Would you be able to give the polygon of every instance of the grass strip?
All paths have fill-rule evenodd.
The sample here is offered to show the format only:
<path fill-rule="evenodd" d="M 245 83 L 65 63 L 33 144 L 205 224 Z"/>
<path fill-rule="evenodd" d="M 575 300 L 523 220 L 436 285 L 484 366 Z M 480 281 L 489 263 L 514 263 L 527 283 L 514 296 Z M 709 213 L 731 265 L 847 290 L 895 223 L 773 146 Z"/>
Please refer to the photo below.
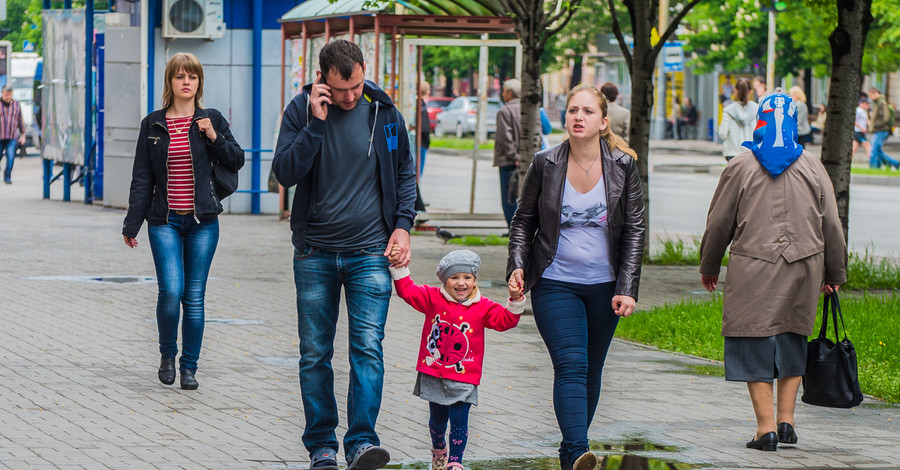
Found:
<path fill-rule="evenodd" d="M 468 235 L 457 238 L 450 239 L 448 242 L 450 244 L 466 246 L 508 246 L 508 238 L 495 235 L 483 236 L 478 236 Z"/>
<path fill-rule="evenodd" d="M 429 148 L 444 148 L 462 150 L 471 150 L 474 146 L 474 138 L 459 138 L 447 136 L 440 138 L 431 135 L 430 144 Z M 480 143 L 479 148 L 482 149 L 494 149 L 494 139 L 489 139 Z"/>
<path fill-rule="evenodd" d="M 897 339 L 897 333 L 900 329 L 900 291 L 883 294 L 859 293 L 844 293 L 841 298 L 847 335 L 857 349 L 859 378 L 864 393 L 881 398 L 890 403 L 900 403 L 900 361 L 895 360 L 900 356 L 900 343 Z M 723 361 L 723 339 L 721 335 L 722 295 L 713 295 L 710 301 L 686 301 L 642 311 L 620 321 L 616 333 L 618 337 L 668 350 Z M 822 319 L 819 312 L 817 319 L 813 337 L 817 334 Z M 821 312 L 821 300 L 817 311 Z M 833 329 L 829 335 L 833 340 Z"/>

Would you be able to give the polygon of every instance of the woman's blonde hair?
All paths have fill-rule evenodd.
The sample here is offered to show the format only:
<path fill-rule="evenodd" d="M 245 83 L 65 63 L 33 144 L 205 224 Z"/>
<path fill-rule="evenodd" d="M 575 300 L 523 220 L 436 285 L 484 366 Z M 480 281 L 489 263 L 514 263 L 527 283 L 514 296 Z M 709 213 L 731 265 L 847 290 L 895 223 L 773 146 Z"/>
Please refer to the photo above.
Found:
<path fill-rule="evenodd" d="M 802 88 L 798 86 L 794 86 L 789 89 L 789 95 L 796 100 L 798 100 L 805 103 L 808 100 Z"/>
<path fill-rule="evenodd" d="M 567 93 L 566 98 L 566 106 L 567 110 L 570 101 L 574 95 L 582 91 L 586 91 L 590 93 L 597 99 L 598 105 L 604 117 L 608 119 L 608 101 L 605 95 L 596 87 L 584 84 L 580 84 Z M 611 130 L 611 126 L 607 125 L 605 129 L 601 130 L 600 137 L 606 139 L 611 151 L 618 149 L 629 155 L 636 160 L 638 158 L 635 151 L 629 147 L 622 137 L 618 136 Z"/>
<path fill-rule="evenodd" d="M 196 108 L 201 108 L 204 78 L 202 65 L 194 54 L 181 52 L 183 53 L 177 53 L 169 59 L 166 66 L 165 73 L 164 88 L 162 98 L 162 108 L 167 109 L 173 105 L 174 101 L 174 93 L 172 87 L 172 80 L 179 70 L 183 70 L 187 73 L 197 75 L 199 80 L 197 91 L 194 97 L 194 103 Z"/>

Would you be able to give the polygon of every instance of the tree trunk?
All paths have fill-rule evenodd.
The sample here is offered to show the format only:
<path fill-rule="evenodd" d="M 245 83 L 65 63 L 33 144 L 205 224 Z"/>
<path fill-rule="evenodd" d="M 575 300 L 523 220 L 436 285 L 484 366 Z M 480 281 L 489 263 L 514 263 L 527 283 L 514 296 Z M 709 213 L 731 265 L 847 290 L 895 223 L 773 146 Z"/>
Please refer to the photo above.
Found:
<path fill-rule="evenodd" d="M 533 159 L 535 153 L 540 150 L 541 137 L 539 108 L 541 107 L 543 95 L 541 77 L 541 56 L 543 52 L 542 42 L 535 39 L 542 32 L 538 31 L 529 31 L 527 35 L 535 35 L 530 39 L 526 41 L 526 34 L 522 35 L 521 40 L 523 47 L 523 65 L 521 87 L 522 93 L 520 97 L 521 109 L 521 132 L 518 151 L 520 164 L 519 169 L 521 175 L 520 182 L 524 182 L 524 176 Z"/>
<path fill-rule="evenodd" d="M 631 66 L 632 88 L 632 105 L 629 144 L 638 156 L 637 164 L 642 184 L 645 223 L 644 252 L 645 259 L 649 259 L 651 236 L 649 170 L 649 148 L 651 117 L 655 99 L 654 74 L 658 51 L 654 49 L 650 41 L 652 28 L 658 17 L 654 14 L 658 7 L 658 2 L 644 1 L 626 2 L 631 18 L 634 41 Z"/>
<path fill-rule="evenodd" d="M 583 63 L 583 56 L 576 53 L 573 62 L 572 72 L 571 74 L 569 88 L 570 90 L 582 83 L 583 69 L 582 71 Z"/>
<path fill-rule="evenodd" d="M 827 117 L 823 133 L 822 160 L 833 184 L 845 239 L 848 235 L 849 218 L 851 153 L 855 112 L 862 80 L 862 61 L 866 39 L 873 18 L 871 14 L 872 0 L 837 0 L 838 25 L 829 37 L 832 53 L 832 68 L 828 102 L 826 111 Z"/>

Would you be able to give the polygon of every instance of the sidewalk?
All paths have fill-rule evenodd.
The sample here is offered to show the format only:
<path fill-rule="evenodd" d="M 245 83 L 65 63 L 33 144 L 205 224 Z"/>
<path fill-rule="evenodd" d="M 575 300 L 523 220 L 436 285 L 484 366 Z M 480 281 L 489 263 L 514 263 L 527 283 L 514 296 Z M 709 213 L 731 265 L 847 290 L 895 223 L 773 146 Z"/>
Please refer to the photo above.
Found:
<path fill-rule="evenodd" d="M 308 457 L 300 442 L 303 418 L 298 384 L 296 319 L 289 226 L 271 216 L 222 216 L 219 246 L 208 287 L 205 341 L 197 377 L 201 388 L 190 392 L 160 385 L 155 376 L 158 363 L 154 307 L 156 299 L 153 264 L 144 229 L 134 250 L 125 247 L 120 234 L 123 211 L 60 201 L 60 183 L 55 183 L 50 201 L 40 201 L 40 159 L 17 160 L 12 185 L 0 185 L 0 219 L 4 224 L 0 262 L 0 404 L 0 468 L 17 469 L 306 469 Z M 634 454 L 710 468 L 900 468 L 899 408 L 870 399 L 851 411 L 798 406 L 797 423 L 800 444 L 765 453 L 744 448 L 756 428 L 745 385 L 709 375 L 697 367 L 719 364 L 615 340 L 607 362 L 602 399 L 589 435 L 601 455 L 623 453 L 613 446 L 635 441 L 654 444 Z M 553 468 L 526 463 L 513 467 L 491 459 L 510 457 L 554 457 L 559 436 L 552 408 L 552 367 L 532 317 L 523 317 L 519 327 L 504 333 L 488 332 L 488 350 L 480 405 L 472 410 L 467 458 L 472 469 Z M 410 394 L 415 380 L 414 362 L 422 316 L 394 298 L 386 330 L 384 399 L 378 429 L 383 445 L 391 451 L 394 468 L 425 468 L 429 453 L 426 404 Z M 646 267 L 639 306 L 695 295 L 696 268 Z M 432 235 L 413 237 L 413 277 L 419 282 L 434 283 L 434 264 L 451 248 Z M 505 247 L 477 248 L 485 262 L 480 280 L 491 298 L 502 299 Z M 336 386 L 342 409 L 347 387 L 347 325 L 342 314 L 334 359 Z M 80 199 L 81 188 L 74 186 L 73 199 Z"/>

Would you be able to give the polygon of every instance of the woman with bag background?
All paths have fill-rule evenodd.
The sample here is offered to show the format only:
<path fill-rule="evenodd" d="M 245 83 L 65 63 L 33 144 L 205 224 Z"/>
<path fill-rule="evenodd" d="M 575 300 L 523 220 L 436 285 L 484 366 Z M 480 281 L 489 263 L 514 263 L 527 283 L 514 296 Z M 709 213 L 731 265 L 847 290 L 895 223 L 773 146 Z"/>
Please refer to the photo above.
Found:
<path fill-rule="evenodd" d="M 218 110 L 200 107 L 204 82 L 202 65 L 191 53 L 177 53 L 169 60 L 166 66 L 162 107 L 143 118 L 136 147 L 128 209 L 122 232 L 125 244 L 133 249 L 138 246 L 137 235 L 144 221 L 148 221 L 148 235 L 155 266 L 159 291 L 156 311 L 161 359 L 158 378 L 164 385 L 174 384 L 180 307 L 185 308 L 182 322 L 182 354 L 180 360 L 181 389 L 192 390 L 199 386 L 195 377 L 201 346 L 205 320 L 204 307 L 206 282 L 219 237 L 218 216 L 223 210 L 214 175 L 214 165 L 220 165 L 235 173 L 244 165 L 244 153 L 231 134 L 228 123 Z"/>
<path fill-rule="evenodd" d="M 748 151 L 735 156 L 723 171 L 709 209 L 706 229 L 701 244 L 701 283 L 708 291 L 715 291 L 725 250 L 731 243 L 729 263 L 724 288 L 723 336 L 726 381 L 746 381 L 757 420 L 756 436 L 745 445 L 749 448 L 774 451 L 779 443 L 795 444 L 798 439 L 793 427 L 797 392 L 806 368 L 807 338 L 813 331 L 819 292 L 832 293 L 846 280 L 847 251 L 831 181 L 821 161 L 798 144 L 796 104 L 780 88 L 760 102 L 757 125 Z M 774 406 L 773 381 L 777 378 L 777 411 Z"/>

